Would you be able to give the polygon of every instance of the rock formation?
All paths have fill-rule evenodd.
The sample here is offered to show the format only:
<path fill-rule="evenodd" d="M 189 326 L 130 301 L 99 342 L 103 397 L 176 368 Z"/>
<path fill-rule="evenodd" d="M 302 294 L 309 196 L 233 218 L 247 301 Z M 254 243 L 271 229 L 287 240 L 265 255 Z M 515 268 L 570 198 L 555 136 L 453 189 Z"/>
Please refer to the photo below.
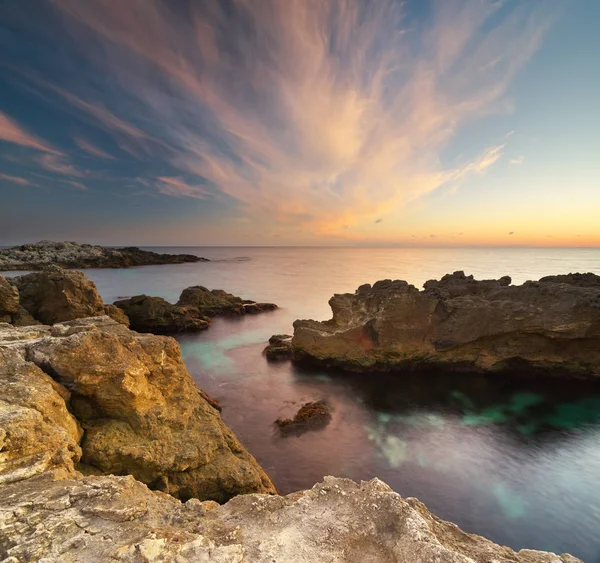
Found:
<path fill-rule="evenodd" d="M 57 266 L 47 266 L 41 271 L 13 278 L 9 280 L 18 290 L 20 305 L 34 318 L 44 324 L 48 324 L 104 314 L 104 304 L 93 282 L 87 279 L 83 272 L 65 270 Z"/>
<path fill-rule="evenodd" d="M 325 400 L 305 403 L 298 411 L 292 419 L 277 419 L 274 423 L 278 426 L 281 433 L 286 436 L 291 435 L 300 435 L 310 430 L 315 430 L 322 429 L 330 423 L 332 418 L 331 409 Z"/>
<path fill-rule="evenodd" d="M 463 370 L 490 371 L 527 368 L 581 376 L 600 376 L 600 277 L 593 274 L 557 276 L 513 286 L 507 276 L 498 280 L 477 281 L 460 271 L 426 283 L 422 291 L 403 281 L 380 280 L 373 287 L 364 284 L 353 294 L 334 295 L 330 301 L 334 318 L 325 322 L 295 321 L 293 343 L 295 358 L 357 371 L 410 369 L 436 366 Z"/>
<path fill-rule="evenodd" d="M 184 365 L 177 342 L 172 338 L 132 332 L 107 316 L 66 322 L 49 327 L 44 326 L 20 328 L 0 324 L 0 353 L 3 360 L 0 375 L 0 420 L 7 422 L 2 425 L 3 458 L 8 465 L 0 472 L 0 479 L 11 480 L 16 470 L 30 475 L 56 466 L 68 474 L 81 455 L 81 471 L 106 474 L 130 474 L 152 487 L 185 499 L 192 497 L 224 501 L 238 494 L 255 492 L 276 493 L 275 489 L 263 470 L 222 421 L 217 411 L 202 396 Z M 83 438 L 79 442 L 78 427 L 69 410 L 84 430 Z"/>
<path fill-rule="evenodd" d="M 269 340 L 269 344 L 263 351 L 269 361 L 273 361 L 286 360 L 291 358 L 293 354 L 292 341 L 292 336 L 288 335 L 273 335 Z"/>
<path fill-rule="evenodd" d="M 50 473 L 0 488 L 0 559 L 13 563 L 22 561 L 103 563 L 109 561 L 183 563 L 188 562 L 239 563 L 527 563 L 582 563 L 575 557 L 525 549 L 517 552 L 461 530 L 453 524 L 440 520 L 415 498 L 404 499 L 377 479 L 361 483 L 329 477 L 312 488 L 285 496 L 246 495 L 237 497 L 222 506 L 193 499 L 183 504 L 169 496 L 151 491 L 131 477 L 88 477 L 76 480 L 55 480 Z"/>
<path fill-rule="evenodd" d="M 220 316 L 250 314 L 263 312 L 277 309 L 277 305 L 270 303 L 259 303 L 249 300 L 244 300 L 223 290 L 209 290 L 202 286 L 192 286 L 183 290 L 177 304 L 181 306 L 190 306 L 198 308 L 203 314 L 209 317 Z"/>
<path fill-rule="evenodd" d="M 165 334 L 189 331 L 199 331 L 209 327 L 210 321 L 197 307 L 174 305 L 159 297 L 140 295 L 128 299 L 116 301 L 113 305 L 122 310 L 129 319 L 131 328 L 140 332 L 149 332 L 159 334 Z"/>
<path fill-rule="evenodd" d="M 207 261 L 207 259 L 188 254 L 163 254 L 142 250 L 136 247 L 113 248 L 72 242 L 41 241 L 34 244 L 28 244 L 7 249 L 0 250 L 0 271 L 15 270 L 37 270 L 52 264 L 61 266 L 65 268 L 121 268 L 144 265 L 177 264 L 181 263 Z"/>

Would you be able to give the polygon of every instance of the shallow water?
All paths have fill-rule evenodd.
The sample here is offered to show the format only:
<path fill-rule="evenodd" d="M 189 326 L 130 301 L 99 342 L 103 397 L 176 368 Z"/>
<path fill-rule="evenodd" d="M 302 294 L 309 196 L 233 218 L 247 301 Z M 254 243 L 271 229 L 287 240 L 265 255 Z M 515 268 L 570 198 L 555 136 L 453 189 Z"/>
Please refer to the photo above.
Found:
<path fill-rule="evenodd" d="M 309 487 L 329 474 L 361 480 L 378 476 L 403 496 L 417 496 L 438 516 L 514 549 L 527 548 L 573 553 L 588 563 L 600 562 L 600 386 L 550 379 L 449 376 L 444 374 L 398 375 L 352 375 L 296 368 L 289 363 L 267 363 L 261 353 L 270 334 L 292 332 L 291 323 L 298 318 L 329 319 L 328 299 L 336 292 L 354 291 L 359 285 L 387 278 L 404 279 L 418 286 L 429 279 L 460 269 L 479 278 L 496 278 L 509 273 L 516 284 L 550 274 L 591 271 L 600 274 L 600 249 L 421 249 L 191 248 L 167 250 L 195 253 L 215 261 L 205 263 L 137 268 L 126 270 L 87 270 L 106 302 L 143 292 L 175 301 L 183 288 L 197 284 L 227 290 L 247 298 L 279 303 L 280 311 L 236 319 L 215 319 L 208 332 L 178 337 L 187 366 L 199 385 L 223 404 L 223 418 L 266 469 L 282 493 Z M 281 438 L 272 424 L 280 416 L 290 416 L 306 401 L 326 398 L 334 408 L 333 421 L 323 430 Z"/>

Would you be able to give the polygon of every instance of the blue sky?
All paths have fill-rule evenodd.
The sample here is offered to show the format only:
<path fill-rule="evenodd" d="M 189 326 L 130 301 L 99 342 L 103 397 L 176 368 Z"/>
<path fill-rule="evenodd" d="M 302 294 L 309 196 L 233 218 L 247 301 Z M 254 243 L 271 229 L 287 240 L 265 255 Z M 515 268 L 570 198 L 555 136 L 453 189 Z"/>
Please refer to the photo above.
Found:
<path fill-rule="evenodd" d="M 0 244 L 14 244 L 47 238 L 111 244 L 168 245 L 386 244 L 433 245 L 487 244 L 600 245 L 600 71 L 600 45 L 595 24 L 600 20 L 600 3 L 590 0 L 445 0 L 441 1 L 293 0 L 166 1 L 157 0 L 23 0 L 0 4 L 0 198 Z"/>

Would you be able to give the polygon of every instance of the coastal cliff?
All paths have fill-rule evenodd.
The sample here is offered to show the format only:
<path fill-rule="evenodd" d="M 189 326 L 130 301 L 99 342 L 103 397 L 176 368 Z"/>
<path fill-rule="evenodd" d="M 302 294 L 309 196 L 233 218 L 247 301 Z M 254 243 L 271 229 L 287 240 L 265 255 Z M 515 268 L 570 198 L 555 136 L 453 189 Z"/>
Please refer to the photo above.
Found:
<path fill-rule="evenodd" d="M 7 249 L 0 250 L 0 271 L 17 270 L 37 270 L 52 264 L 67 268 L 123 268 L 135 266 L 149 265 L 176 264 L 194 262 L 209 261 L 204 258 L 189 254 L 168 254 L 145 251 L 135 247 L 129 247 L 117 248 L 71 242 L 41 241 L 33 244 L 27 244 Z"/>
<path fill-rule="evenodd" d="M 340 367 L 352 371 L 392 371 L 406 369 L 437 368 L 488 372 L 522 368 L 585 377 L 600 377 L 600 277 L 593 274 L 580 274 L 550 277 L 513 286 L 509 277 L 493 280 L 478 281 L 460 271 L 440 279 L 426 282 L 422 291 L 404 281 L 385 280 L 359 287 L 355 293 L 334 295 L 329 302 L 333 312 L 333 318 L 327 321 L 299 320 L 294 323 L 293 352 L 296 360 Z"/>

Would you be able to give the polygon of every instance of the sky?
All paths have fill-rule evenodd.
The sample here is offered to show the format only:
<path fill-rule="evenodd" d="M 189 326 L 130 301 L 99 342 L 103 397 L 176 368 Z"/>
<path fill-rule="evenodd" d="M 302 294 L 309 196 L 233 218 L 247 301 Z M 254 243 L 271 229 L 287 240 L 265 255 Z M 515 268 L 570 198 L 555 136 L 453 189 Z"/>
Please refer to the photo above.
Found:
<path fill-rule="evenodd" d="M 469 245 L 600 246 L 600 34 L 600 2 L 595 0 L 115 0 L 22 0 L 0 2 L 0 246 L 48 239 L 119 245 L 367 245 L 458 246 Z"/>

